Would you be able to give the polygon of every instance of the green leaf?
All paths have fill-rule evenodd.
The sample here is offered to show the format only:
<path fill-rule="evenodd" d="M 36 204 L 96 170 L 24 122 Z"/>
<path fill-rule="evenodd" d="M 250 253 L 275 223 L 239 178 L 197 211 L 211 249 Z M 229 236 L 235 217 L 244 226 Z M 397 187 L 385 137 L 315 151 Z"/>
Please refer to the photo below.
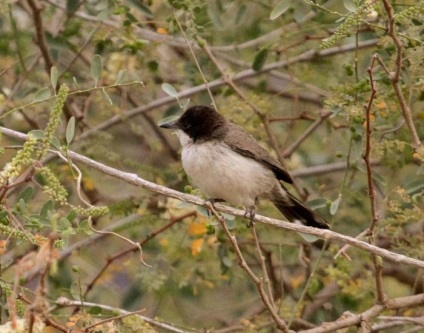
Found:
<path fill-rule="evenodd" d="M 207 217 L 211 216 L 210 215 L 209 210 L 206 208 L 202 206 L 196 206 L 196 212 L 197 212 L 201 215 Z"/>
<path fill-rule="evenodd" d="M 260 71 L 264 65 L 266 61 L 268 54 L 268 48 L 264 48 L 260 50 L 259 51 L 255 56 L 252 66 L 252 69 L 256 71 Z"/>
<path fill-rule="evenodd" d="M 173 86 L 168 83 L 163 83 L 161 86 L 161 88 L 164 92 L 170 96 L 178 99 L 178 93 Z"/>
<path fill-rule="evenodd" d="M 119 85 L 123 80 L 125 74 L 125 70 L 120 70 L 117 75 L 115 83 L 115 85 Z"/>
<path fill-rule="evenodd" d="M 91 75 L 96 82 L 100 79 L 102 72 L 103 66 L 102 59 L 100 55 L 97 54 L 92 57 L 91 66 Z"/>
<path fill-rule="evenodd" d="M 273 10 L 271 11 L 270 18 L 272 20 L 274 20 L 283 14 L 290 8 L 291 4 L 291 0 L 283 0 L 275 6 Z"/>
<path fill-rule="evenodd" d="M 50 97 L 51 95 L 49 88 L 43 88 L 39 90 L 34 94 L 34 96 L 32 102 L 37 102 L 42 101 Z"/>
<path fill-rule="evenodd" d="M 42 130 L 33 130 L 31 131 L 26 134 L 31 135 L 36 139 L 39 140 L 42 140 L 44 138 L 45 132 Z"/>
<path fill-rule="evenodd" d="M 315 210 L 319 208 L 322 208 L 327 206 L 327 199 L 321 198 L 316 198 L 318 199 L 314 199 L 307 202 L 306 204 L 310 209 Z"/>
<path fill-rule="evenodd" d="M 355 12 L 357 9 L 357 7 L 354 1 L 352 0 L 343 0 L 343 4 L 346 9 L 351 12 Z"/>
<path fill-rule="evenodd" d="M 18 202 L 18 209 L 21 214 L 25 214 L 26 210 L 26 205 L 25 201 L 21 198 Z"/>
<path fill-rule="evenodd" d="M 227 221 L 230 221 L 235 220 L 235 216 L 230 214 L 223 213 L 221 212 L 222 217 Z"/>
<path fill-rule="evenodd" d="M 46 219 L 48 216 L 49 212 L 53 210 L 54 206 L 54 202 L 51 200 L 49 200 L 45 202 L 40 211 L 40 217 L 44 219 Z"/>
<path fill-rule="evenodd" d="M 97 306 L 92 306 L 94 307 L 90 307 L 88 311 L 89 314 L 97 316 L 101 314 L 103 310 L 101 307 Z"/>
<path fill-rule="evenodd" d="M 207 13 L 211 21 L 215 27 L 216 28 L 221 31 L 224 30 L 224 26 L 219 14 L 212 8 L 209 6 L 208 5 L 207 12 Z"/>
<path fill-rule="evenodd" d="M 237 225 L 237 221 L 234 219 L 225 219 L 225 223 L 226 223 L 228 229 L 231 230 L 235 229 Z"/>
<path fill-rule="evenodd" d="M 233 264 L 231 259 L 227 256 L 223 256 L 221 259 L 222 264 L 227 267 L 230 268 L 232 265 Z"/>
<path fill-rule="evenodd" d="M 74 137 L 75 131 L 75 117 L 72 116 L 69 120 L 67 125 L 66 132 L 66 141 L 68 145 L 71 143 Z"/>
<path fill-rule="evenodd" d="M 58 150 L 61 150 L 61 146 L 60 142 L 56 137 L 52 137 L 51 141 L 50 142 L 52 146 Z"/>
<path fill-rule="evenodd" d="M 190 104 L 190 98 L 188 98 L 181 106 L 182 109 L 185 110 L 187 109 L 189 104 Z"/>
<path fill-rule="evenodd" d="M 28 186 L 19 193 L 18 197 L 18 201 L 22 199 L 26 203 L 27 203 L 31 200 L 33 196 L 35 191 L 34 190 L 32 186 Z"/>
<path fill-rule="evenodd" d="M 76 78 L 74 77 L 73 76 L 73 81 L 75 85 L 78 89 L 80 89 Z"/>
<path fill-rule="evenodd" d="M 82 294 L 80 283 L 77 281 L 73 281 L 71 285 L 70 290 L 69 290 L 73 299 L 80 301 L 81 299 L 81 292 Z"/>
<path fill-rule="evenodd" d="M 66 9 L 68 13 L 72 13 L 76 11 L 79 7 L 80 5 L 80 1 L 76 0 L 67 0 L 66 3 Z"/>
<path fill-rule="evenodd" d="M 132 5 L 136 7 L 149 18 L 153 18 L 154 17 L 152 12 L 148 6 L 142 3 L 147 1 L 133 0 L 129 0 L 129 1 Z"/>
<path fill-rule="evenodd" d="M 70 222 L 74 221 L 77 216 L 77 214 L 75 210 L 73 208 L 66 217 Z"/>
<path fill-rule="evenodd" d="M 330 208 L 330 213 L 331 215 L 335 215 L 338 209 L 339 205 L 341 201 L 341 194 L 339 194 L 338 198 L 331 203 Z"/>
<path fill-rule="evenodd" d="M 173 122 L 179 118 L 179 116 L 178 115 L 174 115 L 172 116 L 166 117 L 160 120 L 157 125 L 159 127 L 163 125 L 168 123 Z M 178 206 L 182 208 L 186 206 L 191 205 L 190 203 L 181 202 Z"/>
<path fill-rule="evenodd" d="M 298 233 L 306 242 L 311 243 L 315 242 L 317 240 L 319 240 L 317 239 L 319 238 L 314 235 L 306 234 L 298 232 L 300 233 Z"/>
<path fill-rule="evenodd" d="M 68 218 L 62 217 L 59 220 L 59 226 L 61 230 L 66 230 L 73 227 L 72 226 L 72 225 L 69 220 L 66 219 Z"/>
<path fill-rule="evenodd" d="M 307 18 L 307 14 L 311 11 L 310 5 L 308 4 L 304 1 L 300 1 L 296 3 L 296 8 L 295 6 L 293 16 L 297 24 L 299 24 L 304 23 L 306 18 Z"/>
<path fill-rule="evenodd" d="M 54 90 L 55 92 L 58 80 L 59 74 L 57 68 L 54 66 L 51 67 L 50 76 L 50 81 L 52 86 Z"/>
<path fill-rule="evenodd" d="M 422 179 L 416 179 L 418 180 L 414 180 L 407 183 L 404 187 L 407 193 L 410 195 L 417 193 L 423 190 L 424 188 L 424 180 Z"/>
<path fill-rule="evenodd" d="M 235 23 L 237 26 L 242 20 L 242 19 L 245 15 L 247 8 L 248 7 L 244 4 L 242 4 L 239 9 L 236 16 Z"/>

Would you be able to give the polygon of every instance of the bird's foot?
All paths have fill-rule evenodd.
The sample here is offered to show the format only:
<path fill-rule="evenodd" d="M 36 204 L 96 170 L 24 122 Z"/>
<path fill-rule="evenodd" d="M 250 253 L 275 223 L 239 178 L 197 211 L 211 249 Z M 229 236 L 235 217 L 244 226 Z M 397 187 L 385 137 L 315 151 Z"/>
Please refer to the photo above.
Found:
<path fill-rule="evenodd" d="M 252 227 L 254 223 L 254 219 L 256 212 L 256 207 L 254 206 L 250 206 L 252 207 L 247 207 L 245 213 L 245 218 L 248 218 L 248 222 L 246 224 L 248 228 Z"/>
<path fill-rule="evenodd" d="M 209 198 L 205 200 L 205 203 L 207 203 L 213 207 L 211 208 L 214 208 L 214 204 L 218 202 L 224 202 L 225 200 L 217 198 Z M 210 209 L 208 209 L 208 212 L 209 216 L 213 215 Z"/>

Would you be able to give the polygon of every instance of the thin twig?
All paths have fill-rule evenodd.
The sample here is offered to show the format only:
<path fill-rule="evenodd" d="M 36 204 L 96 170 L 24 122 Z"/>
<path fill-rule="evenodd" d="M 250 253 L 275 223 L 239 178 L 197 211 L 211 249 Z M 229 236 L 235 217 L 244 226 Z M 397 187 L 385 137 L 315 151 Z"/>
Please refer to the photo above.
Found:
<path fill-rule="evenodd" d="M 171 325 L 152 319 L 148 317 L 139 315 L 140 314 L 135 314 L 137 317 L 151 325 L 170 332 L 177 333 L 185 333 L 194 332 L 193 330 L 189 331 L 179 329 Z M 87 308 L 96 307 L 103 309 L 101 310 L 109 311 L 113 313 L 126 314 L 134 314 L 128 311 L 102 304 L 89 302 L 84 302 L 84 307 L 89 307 Z M 68 307 L 81 306 L 81 302 L 77 300 L 70 300 L 62 297 L 56 301 L 56 307 L 50 310 L 57 308 L 63 308 Z"/>
<path fill-rule="evenodd" d="M 45 34 L 42 20 L 41 15 L 41 9 L 39 4 L 37 0 L 27 0 L 28 3 L 31 9 L 33 14 L 33 18 L 36 32 L 37 43 L 39 47 L 43 57 L 45 66 L 45 70 L 49 75 L 50 70 L 53 65 L 53 62 L 50 55 L 45 38 L 44 34 Z"/>
<path fill-rule="evenodd" d="M 254 237 L 255 243 L 259 258 L 259 260 L 263 274 L 264 278 L 265 285 L 267 286 L 269 298 L 271 304 L 274 310 L 276 310 L 276 308 L 274 298 L 274 293 L 271 287 L 270 281 L 266 264 L 265 263 L 265 258 L 262 252 L 261 245 L 260 243 L 258 234 L 254 224 L 252 226 L 252 232 Z"/>
<path fill-rule="evenodd" d="M 286 333 L 293 332 L 288 329 L 287 325 L 282 318 L 280 318 L 273 305 L 270 298 L 263 287 L 263 280 L 255 275 L 245 260 L 243 255 L 238 244 L 236 237 L 232 234 L 228 228 L 224 219 L 218 214 L 213 205 L 209 202 L 207 202 L 207 206 L 217 219 L 218 220 L 235 252 L 240 267 L 245 270 L 255 284 L 258 291 L 263 302 L 268 310 L 276 325 L 279 329 Z"/>
<path fill-rule="evenodd" d="M 371 92 L 368 101 L 368 103 L 365 107 L 365 146 L 363 156 L 366 167 L 368 189 L 368 193 L 370 201 L 371 211 L 371 221 L 368 230 L 369 242 L 374 245 L 374 230 L 378 221 L 378 217 L 376 204 L 374 184 L 373 181 L 372 169 L 370 163 L 371 141 L 371 135 L 372 131 L 371 124 L 372 121 L 371 116 L 371 111 L 374 100 L 377 93 L 373 77 L 373 73 L 374 65 L 377 59 L 376 54 L 372 58 L 371 63 L 367 71 L 369 76 Z M 372 258 L 375 273 L 376 291 L 376 300 L 378 304 L 383 304 L 385 300 L 383 289 L 382 276 L 382 260 L 373 253 Z M 363 325 L 366 325 L 366 330 L 370 330 L 369 323 L 363 321 Z"/>
<path fill-rule="evenodd" d="M 91 325 L 86 326 L 84 329 L 85 332 L 89 332 L 90 330 L 90 329 L 108 322 L 114 321 L 115 320 L 124 318 L 129 316 L 136 315 L 140 313 L 145 311 L 147 309 L 142 309 L 136 311 L 125 313 L 119 315 L 106 319 L 100 321 Z"/>
<path fill-rule="evenodd" d="M 216 103 L 215 103 L 213 95 L 209 86 L 208 80 L 207 80 L 199 63 L 196 57 L 192 47 L 192 43 L 190 43 L 186 35 L 184 30 L 181 25 L 174 11 L 173 10 L 173 15 L 176 22 L 184 38 L 196 65 L 197 68 L 203 81 L 207 91 L 211 100 L 211 102 L 215 109 L 218 110 Z"/>
<path fill-rule="evenodd" d="M 395 65 L 394 70 L 389 73 L 389 78 L 394 89 L 404 118 L 407 125 L 412 135 L 413 145 L 416 150 L 421 146 L 421 142 L 414 124 L 411 111 L 404 95 L 402 91 L 401 82 L 402 59 L 403 51 L 403 44 L 397 35 L 396 28 L 396 24 L 394 15 L 394 11 L 392 6 L 388 0 L 382 0 L 385 9 L 388 16 L 388 34 L 392 39 L 395 45 L 396 49 L 396 54 Z"/>
<path fill-rule="evenodd" d="M 308 138 L 310 134 L 314 132 L 317 127 L 327 118 L 333 113 L 330 111 L 324 111 L 320 116 L 320 117 L 313 122 L 303 133 L 302 135 L 295 140 L 291 146 L 284 150 L 283 155 L 285 158 L 290 157 L 293 153 L 299 146 L 300 144 Z"/>

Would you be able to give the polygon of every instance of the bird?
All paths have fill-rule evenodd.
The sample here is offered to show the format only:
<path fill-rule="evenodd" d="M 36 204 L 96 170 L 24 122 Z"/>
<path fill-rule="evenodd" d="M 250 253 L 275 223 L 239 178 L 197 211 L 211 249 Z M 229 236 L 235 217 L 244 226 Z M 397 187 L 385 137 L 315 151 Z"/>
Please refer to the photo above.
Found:
<path fill-rule="evenodd" d="M 275 206 L 290 222 L 299 223 L 311 227 L 326 229 L 330 228 L 327 221 L 318 214 L 307 207 L 288 191 L 284 183 L 293 184 L 293 179 L 280 163 L 250 135 L 239 126 L 230 121 L 216 111 L 214 107 L 206 105 L 197 105 L 189 107 L 181 116 L 172 120 L 163 120 L 158 126 L 167 129 L 174 129 L 182 147 L 181 156 L 182 165 L 191 183 L 207 195 L 211 202 L 224 201 L 234 205 L 242 205 L 254 216 L 256 206 L 261 198 L 269 199 Z"/>

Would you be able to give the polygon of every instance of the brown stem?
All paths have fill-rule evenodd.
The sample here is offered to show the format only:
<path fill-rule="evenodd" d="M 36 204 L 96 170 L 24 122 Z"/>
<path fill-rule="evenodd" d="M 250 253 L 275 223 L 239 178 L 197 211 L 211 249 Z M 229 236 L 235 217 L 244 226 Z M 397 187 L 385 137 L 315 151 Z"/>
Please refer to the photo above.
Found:
<path fill-rule="evenodd" d="M 368 194 L 370 199 L 371 211 L 371 222 L 369 228 L 369 242 L 374 245 L 374 230 L 378 220 L 378 216 L 377 212 L 374 185 L 372 177 L 372 170 L 370 162 L 371 140 L 372 129 L 371 128 L 371 111 L 374 99 L 377 93 L 373 77 L 373 71 L 374 65 L 377 60 L 378 56 L 374 55 L 372 58 L 371 63 L 367 71 L 370 79 L 371 92 L 368 103 L 365 107 L 366 117 L 365 115 L 366 130 L 365 150 L 363 154 L 363 158 L 365 163 L 367 172 Z M 382 259 L 373 253 L 372 258 L 375 272 L 376 292 L 376 300 L 378 304 L 384 304 L 385 299 L 383 290 L 382 277 Z M 367 327 L 369 326 L 367 322 L 362 322 L 365 326 L 363 327 Z M 364 328 L 362 328 L 364 332 L 368 331 Z"/>
<path fill-rule="evenodd" d="M 394 71 L 389 73 L 389 78 L 394 89 L 404 118 L 407 125 L 411 133 L 413 141 L 414 148 L 416 149 L 422 145 L 420 140 L 413 121 L 412 114 L 405 97 L 402 91 L 401 82 L 402 57 L 403 53 L 403 44 L 397 35 L 395 21 L 394 12 L 393 8 L 388 0 L 382 0 L 385 9 L 388 16 L 388 34 L 392 39 L 395 45 L 396 49 L 396 55 Z"/>
<path fill-rule="evenodd" d="M 53 62 L 50 55 L 45 38 L 43 24 L 41 16 L 41 8 L 37 0 L 27 0 L 28 3 L 31 9 L 33 14 L 33 18 L 36 32 L 36 40 L 41 52 L 44 59 L 46 73 L 50 73 L 51 67 L 53 66 Z"/>

